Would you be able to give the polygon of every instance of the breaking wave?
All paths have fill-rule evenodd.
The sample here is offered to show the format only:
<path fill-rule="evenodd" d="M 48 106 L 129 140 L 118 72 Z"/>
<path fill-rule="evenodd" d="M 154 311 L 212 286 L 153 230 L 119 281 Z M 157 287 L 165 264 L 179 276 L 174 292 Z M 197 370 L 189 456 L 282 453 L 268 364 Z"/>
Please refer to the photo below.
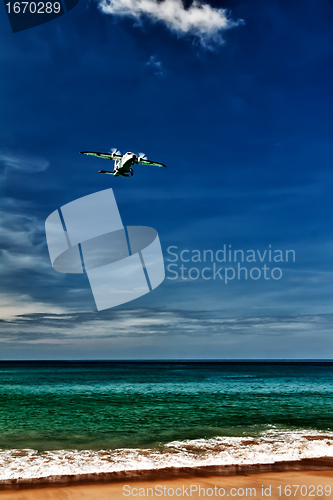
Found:
<path fill-rule="evenodd" d="M 52 476 L 104 473 L 127 471 L 153 470 L 167 468 L 171 468 L 234 465 L 269 464 L 282 461 L 298 461 L 303 459 L 327 457 L 333 457 L 333 432 L 304 431 L 279 431 L 272 429 L 254 437 L 217 437 L 210 439 L 200 439 L 170 442 L 158 448 L 152 449 L 143 449 L 89 450 L 61 450 L 40 452 L 32 449 L 22 449 L 0 450 L 0 480 L 44 478 Z"/>

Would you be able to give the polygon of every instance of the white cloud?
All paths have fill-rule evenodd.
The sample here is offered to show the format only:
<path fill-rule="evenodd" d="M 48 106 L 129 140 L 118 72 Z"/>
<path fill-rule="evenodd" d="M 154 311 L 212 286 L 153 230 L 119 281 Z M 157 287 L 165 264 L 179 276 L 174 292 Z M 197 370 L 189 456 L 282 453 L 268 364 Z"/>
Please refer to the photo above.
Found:
<path fill-rule="evenodd" d="M 150 309 L 108 310 L 101 313 L 89 312 L 78 312 L 67 310 L 60 314 L 55 306 L 33 302 L 21 296 L 16 318 L 14 309 L 6 311 L 7 320 L 0 322 L 0 335 L 1 355 L 2 359 L 38 359 L 88 359 L 294 359 L 324 359 L 332 346 L 332 336 L 333 314 L 326 315 L 283 317 L 251 317 L 211 318 L 205 311 L 166 311 Z M 32 313 L 21 314 L 23 307 L 31 308 Z M 5 306 L 5 300 L 0 297 L 0 305 Z M 39 308 L 48 312 L 36 313 Z M 9 307 L 13 307 L 13 302 L 9 301 Z M 56 352 L 53 346 L 58 346 Z"/>
<path fill-rule="evenodd" d="M 40 222 L 37 218 L 26 213 L 15 214 L 1 209 L 0 206 L 0 223 L 1 227 L 0 242 L 0 246 L 4 248 L 6 246 L 16 250 L 19 248 L 26 252 L 27 247 L 32 247 L 34 238 L 38 235 L 44 232 L 44 224 Z"/>
<path fill-rule="evenodd" d="M 147 67 L 151 69 L 155 76 L 161 77 L 164 73 L 163 72 L 162 63 L 155 57 L 157 56 L 151 55 L 146 65 Z"/>
<path fill-rule="evenodd" d="M 313 335 L 314 330 L 318 333 L 330 333 L 333 322 L 333 315 L 284 316 L 250 317 L 210 318 L 206 313 L 199 311 L 165 311 L 143 308 L 124 310 L 110 310 L 101 315 L 95 312 L 60 311 L 60 307 L 38 303 L 34 303 L 25 296 L 18 296 L 14 301 L 20 304 L 17 308 L 17 318 L 14 317 L 14 310 L 5 316 L 9 317 L 12 327 L 11 332 L 24 335 L 32 329 L 33 333 L 42 335 L 43 341 L 53 337 L 77 339 L 89 338 L 118 337 L 184 336 L 199 337 L 206 337 L 222 336 L 228 338 L 255 336 L 262 338 L 267 337 L 296 336 Z M 0 294 L 0 308 L 13 303 Z M 61 316 L 52 316 L 52 314 L 61 314 Z M 44 312 L 48 314 L 41 314 L 33 315 Z"/>
<path fill-rule="evenodd" d="M 138 20 L 145 16 L 154 22 L 160 21 L 166 24 L 168 28 L 180 35 L 190 34 L 198 37 L 200 41 L 206 48 L 210 48 L 214 44 L 219 44 L 223 42 L 221 32 L 243 23 L 240 20 L 236 22 L 229 19 L 225 9 L 215 8 L 206 3 L 201 3 L 195 0 L 189 8 L 185 8 L 181 0 L 100 0 L 99 5 L 103 13 L 108 14 L 126 17 L 131 17 Z"/>
<path fill-rule="evenodd" d="M 7 321 L 20 321 L 20 315 L 28 315 L 38 313 L 59 314 L 64 314 L 65 310 L 58 306 L 52 304 L 44 303 L 35 300 L 26 294 L 0 294 L 0 319 Z M 23 317 L 27 321 L 24 316 Z"/>
<path fill-rule="evenodd" d="M 42 157 L 34 156 L 26 154 L 16 154 L 9 152 L 0 152 L 0 162 L 4 164 L 6 170 L 9 169 L 19 170 L 20 171 L 30 173 L 40 172 L 46 170 L 49 166 L 50 162 Z"/>
<path fill-rule="evenodd" d="M 52 299 L 48 298 L 43 299 L 40 292 L 37 300 L 35 296 L 41 282 L 45 288 L 47 283 L 54 283 L 55 275 L 47 253 L 44 225 L 37 217 L 30 215 L 27 205 L 16 200 L 7 198 L 3 198 L 0 203 L 0 320 L 11 319 L 21 314 L 43 313 L 47 312 L 63 314 L 64 310 L 52 304 Z M 20 214 L 7 211 L 8 207 L 14 210 L 20 210 Z M 6 207 L 2 211 L 2 205 Z"/>
<path fill-rule="evenodd" d="M 9 277 L 14 270 L 22 272 L 29 270 L 40 270 L 45 268 L 45 270 L 52 269 L 48 260 L 45 259 L 45 254 L 44 249 L 45 245 L 44 224 L 35 217 L 28 214 L 16 214 L 4 211 L 0 210 L 0 223 L 1 227 L 0 240 L 0 276 L 3 280 L 5 276 Z"/>

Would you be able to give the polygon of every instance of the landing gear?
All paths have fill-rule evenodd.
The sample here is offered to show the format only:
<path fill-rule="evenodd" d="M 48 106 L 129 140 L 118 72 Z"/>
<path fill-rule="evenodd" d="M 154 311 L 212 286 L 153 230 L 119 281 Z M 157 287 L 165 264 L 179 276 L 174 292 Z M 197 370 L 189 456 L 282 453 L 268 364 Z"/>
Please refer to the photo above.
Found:
<path fill-rule="evenodd" d="M 131 176 L 133 176 L 133 169 L 131 167 L 130 170 Z"/>

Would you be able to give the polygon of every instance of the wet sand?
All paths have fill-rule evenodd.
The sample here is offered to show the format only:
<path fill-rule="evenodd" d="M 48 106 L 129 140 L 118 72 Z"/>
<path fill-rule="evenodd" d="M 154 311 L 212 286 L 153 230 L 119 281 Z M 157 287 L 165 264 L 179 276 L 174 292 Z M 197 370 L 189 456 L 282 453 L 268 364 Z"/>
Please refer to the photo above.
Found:
<path fill-rule="evenodd" d="M 312 498 L 332 498 L 333 486 L 333 471 L 318 470 L 314 471 L 296 471 L 257 473 L 227 476 L 190 477 L 166 479 L 157 479 L 149 481 L 134 481 L 88 484 L 82 484 L 67 486 L 50 486 L 17 490 L 10 490 L 0 491 L 0 500 L 122 500 L 126 499 L 133 500 L 137 498 L 161 499 L 180 498 L 191 498 L 195 500 L 206 498 L 236 498 L 271 499 L 276 500 L 290 498 L 298 500 Z M 289 484 L 292 490 L 287 489 Z"/>

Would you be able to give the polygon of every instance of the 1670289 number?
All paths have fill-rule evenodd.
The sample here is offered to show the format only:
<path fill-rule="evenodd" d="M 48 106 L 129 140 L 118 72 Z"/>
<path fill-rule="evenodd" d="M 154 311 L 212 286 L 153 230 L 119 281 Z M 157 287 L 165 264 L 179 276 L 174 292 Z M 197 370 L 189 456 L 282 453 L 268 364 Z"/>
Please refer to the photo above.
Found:
<path fill-rule="evenodd" d="M 60 2 L 45 2 L 47 3 L 41 2 L 19 2 L 17 1 L 12 4 L 9 1 L 6 5 L 8 14 L 12 13 L 19 14 L 19 13 L 44 14 L 44 13 L 49 14 L 53 13 L 58 14 L 61 8 Z"/>
<path fill-rule="evenodd" d="M 284 487 L 280 485 L 277 488 L 279 492 L 279 496 L 296 496 L 297 494 L 306 497 L 331 496 L 331 485 L 316 485 L 318 486 L 312 485 L 285 485 Z"/>

